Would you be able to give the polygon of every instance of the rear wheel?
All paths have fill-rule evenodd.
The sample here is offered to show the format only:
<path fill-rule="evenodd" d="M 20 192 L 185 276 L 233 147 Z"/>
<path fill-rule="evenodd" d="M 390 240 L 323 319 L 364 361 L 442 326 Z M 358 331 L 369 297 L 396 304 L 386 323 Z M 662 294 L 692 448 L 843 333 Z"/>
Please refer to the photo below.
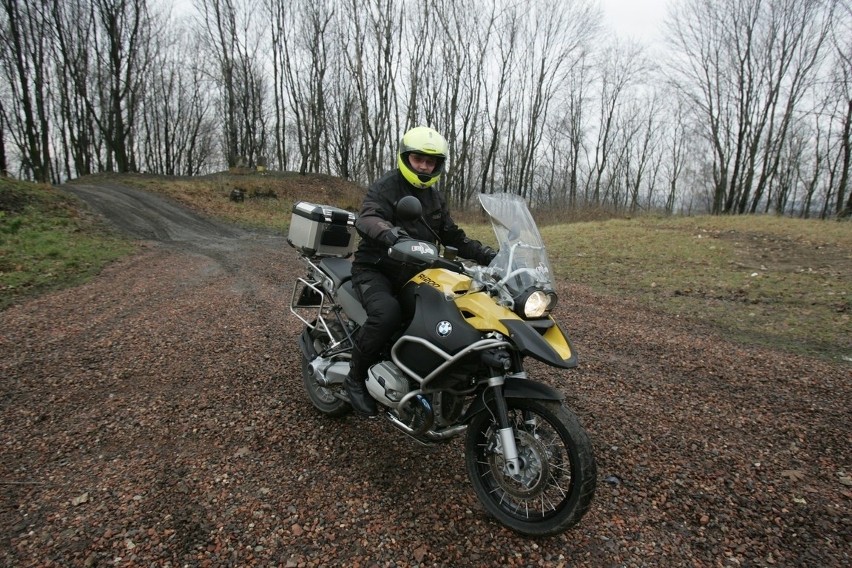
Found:
<path fill-rule="evenodd" d="M 466 462 L 468 474 L 478 498 L 489 513 L 506 526 L 520 533 L 531 536 L 547 536 L 561 533 L 578 522 L 589 509 L 596 487 L 596 468 L 590 441 L 573 413 L 556 401 L 520 399 L 507 399 L 508 413 L 518 451 L 520 471 L 511 475 L 506 468 L 497 424 L 490 412 L 482 412 L 473 418 L 469 426 L 466 441 Z"/>
<path fill-rule="evenodd" d="M 334 387 L 326 387 L 320 384 L 313 376 L 308 366 L 310 362 L 302 352 L 301 359 L 301 367 L 303 383 L 308 396 L 315 408 L 324 414 L 335 417 L 347 414 L 353 409 L 348 403 L 335 396 Z M 331 338 L 318 325 L 309 333 L 314 349 L 317 353 L 322 353 L 332 342 Z M 330 328 L 334 334 L 336 324 Z M 339 333 L 343 334 L 341 328 Z"/>

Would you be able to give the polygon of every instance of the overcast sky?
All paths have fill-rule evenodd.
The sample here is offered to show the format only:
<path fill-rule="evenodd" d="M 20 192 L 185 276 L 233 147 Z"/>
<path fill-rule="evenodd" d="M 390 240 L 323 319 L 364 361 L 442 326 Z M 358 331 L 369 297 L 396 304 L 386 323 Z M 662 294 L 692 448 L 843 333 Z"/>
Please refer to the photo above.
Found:
<path fill-rule="evenodd" d="M 638 40 L 653 42 L 660 38 L 663 20 L 665 16 L 667 0 L 599 0 L 603 9 L 605 23 L 614 29 L 619 36 L 623 38 L 632 37 Z"/>

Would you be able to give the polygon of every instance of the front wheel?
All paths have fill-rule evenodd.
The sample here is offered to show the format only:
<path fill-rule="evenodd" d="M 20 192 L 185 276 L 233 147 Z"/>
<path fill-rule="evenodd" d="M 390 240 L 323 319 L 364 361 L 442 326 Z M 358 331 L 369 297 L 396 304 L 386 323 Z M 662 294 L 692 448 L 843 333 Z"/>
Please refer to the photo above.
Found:
<path fill-rule="evenodd" d="M 517 474 L 510 474 L 505 467 L 498 424 L 489 411 L 481 412 L 472 419 L 468 429 L 466 441 L 466 463 L 468 474 L 478 498 L 490 514 L 507 527 L 527 536 L 547 536 L 561 533 L 577 523 L 589 509 L 596 488 L 596 469 L 591 442 L 574 414 L 556 401 L 521 399 L 507 399 L 509 421 L 513 429 L 521 468 Z"/>

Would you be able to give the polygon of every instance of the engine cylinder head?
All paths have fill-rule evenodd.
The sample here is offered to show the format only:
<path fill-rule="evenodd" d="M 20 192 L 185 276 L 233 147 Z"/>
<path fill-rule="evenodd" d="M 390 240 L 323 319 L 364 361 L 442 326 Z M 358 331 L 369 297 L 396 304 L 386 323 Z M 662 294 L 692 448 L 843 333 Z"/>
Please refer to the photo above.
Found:
<path fill-rule="evenodd" d="M 383 361 L 371 367 L 368 372 L 368 377 L 366 383 L 367 388 L 373 398 L 390 408 L 397 409 L 400 402 L 411 389 L 409 381 L 399 368 L 390 361 Z"/>

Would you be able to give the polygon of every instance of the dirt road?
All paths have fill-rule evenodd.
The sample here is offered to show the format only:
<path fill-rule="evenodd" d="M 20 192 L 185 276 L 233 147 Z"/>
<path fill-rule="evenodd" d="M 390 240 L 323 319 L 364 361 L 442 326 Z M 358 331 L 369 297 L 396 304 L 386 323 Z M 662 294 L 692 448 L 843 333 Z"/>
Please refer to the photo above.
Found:
<path fill-rule="evenodd" d="M 379 422 L 348 418 L 330 421 L 313 412 L 301 390 L 296 336 L 300 329 L 288 309 L 291 281 L 301 268 L 282 235 L 252 233 L 207 220 L 155 196 L 117 186 L 76 186 L 67 188 L 145 244 L 138 255 L 115 264 L 87 285 L 38 298 L 0 313 L 0 564 L 10 566 L 629 566 L 847 566 L 852 564 L 852 461 L 850 457 L 850 368 L 764 350 L 744 350 L 703 328 L 564 284 L 557 316 L 570 332 L 583 362 L 575 373 L 533 368 L 538 377 L 563 390 L 592 437 L 598 458 L 599 489 L 591 511 L 578 527 L 559 537 L 537 540 L 522 539 L 487 518 L 465 479 L 461 442 L 424 449 Z"/>

